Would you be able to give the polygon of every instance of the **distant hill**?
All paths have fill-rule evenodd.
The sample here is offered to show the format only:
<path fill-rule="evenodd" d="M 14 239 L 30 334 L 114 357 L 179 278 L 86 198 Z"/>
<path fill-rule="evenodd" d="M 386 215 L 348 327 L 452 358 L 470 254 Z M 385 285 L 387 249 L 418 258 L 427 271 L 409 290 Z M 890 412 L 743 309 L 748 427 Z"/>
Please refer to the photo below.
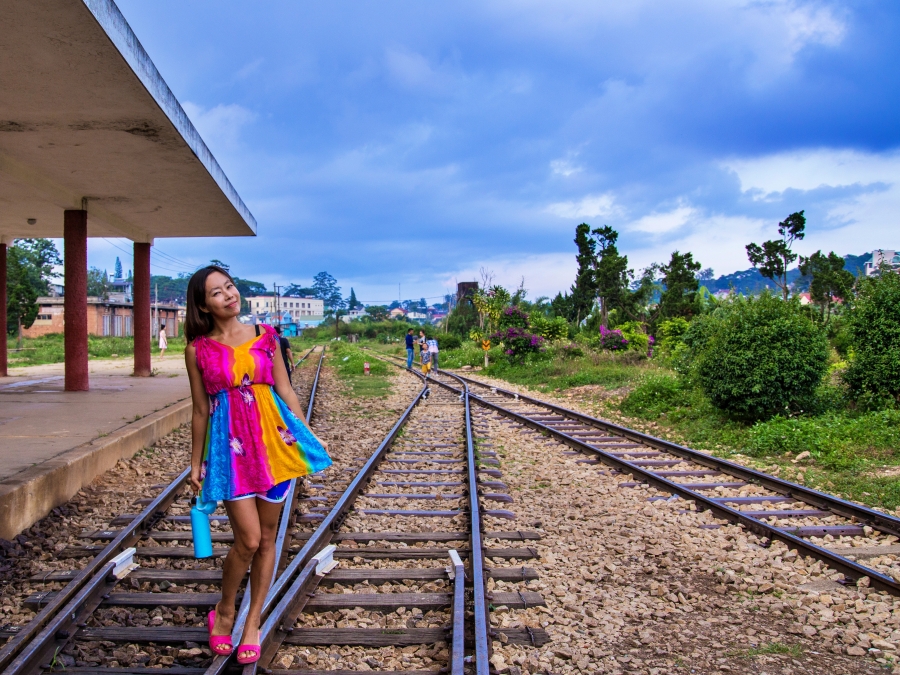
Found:
<path fill-rule="evenodd" d="M 723 275 L 716 279 L 700 281 L 710 292 L 714 294 L 720 291 L 727 291 L 733 288 L 735 291 L 750 295 L 755 295 L 768 288 L 774 291 L 776 287 L 772 281 L 763 277 L 757 269 L 752 268 L 727 275 Z M 845 255 L 845 268 L 859 277 L 863 274 L 864 264 L 871 259 L 872 253 L 865 253 L 861 255 Z M 788 271 L 788 279 L 792 286 L 801 278 L 800 270 L 796 267 Z"/>

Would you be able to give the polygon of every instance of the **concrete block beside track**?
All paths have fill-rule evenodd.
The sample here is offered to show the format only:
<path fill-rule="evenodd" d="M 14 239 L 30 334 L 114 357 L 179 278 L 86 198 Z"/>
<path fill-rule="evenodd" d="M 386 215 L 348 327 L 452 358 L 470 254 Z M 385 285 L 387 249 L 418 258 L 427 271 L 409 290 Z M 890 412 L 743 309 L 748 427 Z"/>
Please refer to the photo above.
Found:
<path fill-rule="evenodd" d="M 129 458 L 141 449 L 149 446 L 179 426 L 191 420 L 191 400 L 179 401 L 120 428 L 106 436 L 84 443 L 3 480 L 0 484 L 0 537 L 10 539 L 46 515 L 55 507 L 65 503 L 82 488 L 88 485 L 99 475 L 113 467 L 120 459 Z"/>

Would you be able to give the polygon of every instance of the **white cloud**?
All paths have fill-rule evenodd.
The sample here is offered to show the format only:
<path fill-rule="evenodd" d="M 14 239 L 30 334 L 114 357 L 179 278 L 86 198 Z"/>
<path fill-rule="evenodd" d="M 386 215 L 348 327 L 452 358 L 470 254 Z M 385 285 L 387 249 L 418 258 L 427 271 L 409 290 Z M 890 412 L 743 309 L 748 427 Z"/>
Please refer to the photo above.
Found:
<path fill-rule="evenodd" d="M 220 150 L 234 150 L 238 145 L 241 128 L 256 119 L 256 114 L 250 110 L 237 104 L 220 104 L 210 109 L 206 109 L 189 101 L 185 101 L 182 106 L 203 139 L 214 153 Z"/>
<path fill-rule="evenodd" d="M 569 288 L 573 281 L 576 269 L 575 257 L 573 252 L 534 254 L 511 257 L 500 256 L 477 261 L 443 275 L 443 284 L 448 292 L 455 292 L 457 281 L 480 280 L 480 270 L 483 268 L 494 273 L 494 282 L 511 289 L 517 288 L 524 277 L 524 284 L 530 298 L 542 296 L 553 297 L 558 292 Z"/>
<path fill-rule="evenodd" d="M 564 158 L 551 161 L 550 166 L 552 173 L 556 175 L 560 175 L 564 177 L 568 177 L 583 171 L 583 168 L 577 165 L 569 158 Z"/>
<path fill-rule="evenodd" d="M 637 231 L 657 235 L 671 233 L 684 227 L 695 214 L 695 210 L 688 206 L 680 206 L 668 212 L 654 212 L 623 226 L 623 231 Z"/>
<path fill-rule="evenodd" d="M 546 207 L 545 211 L 560 218 L 571 219 L 606 217 L 615 213 L 617 209 L 610 193 L 594 195 L 588 195 L 578 201 L 569 201 L 552 203 Z"/>

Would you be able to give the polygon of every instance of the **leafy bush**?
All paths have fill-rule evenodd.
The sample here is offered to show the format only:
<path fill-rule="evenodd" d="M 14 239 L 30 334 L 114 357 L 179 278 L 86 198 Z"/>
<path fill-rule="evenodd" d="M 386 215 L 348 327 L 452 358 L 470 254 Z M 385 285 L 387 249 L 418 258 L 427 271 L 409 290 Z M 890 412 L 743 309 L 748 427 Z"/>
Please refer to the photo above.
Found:
<path fill-rule="evenodd" d="M 645 378 L 621 403 L 621 410 L 627 414 L 647 419 L 655 419 L 679 406 L 685 397 L 684 384 L 676 377 L 665 375 L 652 375 Z"/>
<path fill-rule="evenodd" d="M 689 321 L 682 317 L 676 317 L 671 319 L 661 322 L 656 331 L 656 343 L 659 348 L 667 352 L 671 352 L 681 341 L 682 336 L 686 333 L 690 325 Z"/>
<path fill-rule="evenodd" d="M 576 358 L 584 356 L 584 351 L 581 346 L 576 343 L 569 343 L 558 346 L 556 349 L 556 353 L 564 358 L 569 359 Z"/>
<path fill-rule="evenodd" d="M 460 347 L 462 343 L 461 339 L 456 335 L 447 333 L 436 337 L 437 338 L 439 349 L 444 350 L 456 349 Z"/>
<path fill-rule="evenodd" d="M 824 331 L 803 314 L 798 303 L 784 301 L 766 293 L 756 299 L 737 300 L 730 310 L 704 323 L 702 340 L 697 341 L 696 371 L 699 383 L 715 407 L 734 417 L 749 420 L 761 420 L 780 414 L 809 409 L 816 389 L 827 369 L 828 346 Z"/>
<path fill-rule="evenodd" d="M 629 341 L 623 335 L 622 331 L 618 329 L 610 330 L 601 325 L 600 330 L 599 345 L 602 349 L 610 351 L 625 351 L 628 347 Z"/>
<path fill-rule="evenodd" d="M 519 327 L 511 326 L 492 335 L 490 339 L 502 342 L 505 353 L 511 363 L 522 363 L 527 355 L 541 352 L 545 341 L 541 336 L 533 334 Z"/>
<path fill-rule="evenodd" d="M 568 322 L 562 317 L 547 318 L 538 314 L 533 314 L 530 318 L 531 330 L 535 333 L 540 335 L 548 341 L 553 341 L 562 340 L 568 337 L 569 329 Z"/>
<path fill-rule="evenodd" d="M 511 306 L 504 309 L 500 315 L 498 324 L 501 329 L 513 327 L 526 329 L 530 327 L 528 314 L 515 306 Z"/>
<path fill-rule="evenodd" d="M 628 348 L 643 353 L 648 353 L 650 346 L 650 337 L 644 332 L 642 324 L 636 321 L 630 321 L 619 325 L 617 328 L 628 343 Z"/>
<path fill-rule="evenodd" d="M 883 407 L 891 402 L 900 401 L 900 274 L 885 272 L 881 276 L 864 279 L 860 283 L 856 300 L 848 315 L 848 329 L 852 345 L 853 355 L 844 377 L 855 397 L 869 407 Z"/>

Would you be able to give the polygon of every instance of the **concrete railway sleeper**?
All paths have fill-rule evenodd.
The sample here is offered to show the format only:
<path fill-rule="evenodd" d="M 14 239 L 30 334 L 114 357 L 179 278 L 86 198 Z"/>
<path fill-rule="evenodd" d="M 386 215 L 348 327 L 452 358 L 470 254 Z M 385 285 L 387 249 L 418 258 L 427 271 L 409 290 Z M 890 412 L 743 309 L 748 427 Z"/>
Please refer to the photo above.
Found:
<path fill-rule="evenodd" d="M 161 490 L 155 497 L 135 500 L 136 504 L 147 505 L 140 513 L 121 516 L 115 520 L 123 529 L 102 531 L 98 539 L 110 540 L 107 545 L 59 551 L 58 558 L 93 556 L 83 568 L 35 576 L 31 581 L 68 582 L 61 590 L 38 595 L 44 597 L 30 598 L 25 602 L 39 610 L 33 620 L 23 626 L 6 628 L 4 632 L 9 639 L 0 651 L 0 670 L 5 673 L 38 673 L 54 665 L 61 650 L 71 641 L 81 639 L 90 617 L 98 608 L 106 606 L 121 581 L 127 578 L 134 584 L 134 577 L 129 577 L 135 557 L 142 562 L 152 561 L 156 546 L 141 546 L 140 542 L 161 534 L 157 528 L 165 523 L 189 524 L 189 516 L 173 516 L 168 512 L 176 503 L 185 501 L 183 496 L 190 468 L 177 473 L 170 483 L 153 487 Z M 307 358 L 316 350 L 311 348 L 296 363 L 293 379 L 296 388 L 305 390 L 307 417 L 313 410 L 325 351 L 321 348 L 317 364 Z M 284 567 L 291 541 L 290 530 L 295 523 L 294 509 L 285 509 L 279 527 L 276 546 L 280 553 L 280 567 Z M 183 583 L 208 577 L 211 573 L 221 578 L 221 570 L 184 570 Z M 249 593 L 245 593 L 235 630 L 241 631 L 249 602 Z M 298 482 L 292 481 L 288 495 L 288 503 L 293 504 L 300 494 Z M 151 603 L 154 593 L 129 594 L 147 598 L 141 602 Z M 190 530 L 184 530 L 178 535 L 190 540 Z M 157 570 L 163 576 L 170 577 L 172 570 Z M 313 374 L 302 382 L 301 371 Z M 183 550 L 192 556 L 192 548 L 186 546 Z M 219 521 L 227 522 L 227 518 L 219 517 Z"/>
<path fill-rule="evenodd" d="M 559 406 L 466 377 L 456 376 L 470 387 L 470 397 L 477 404 L 539 432 L 592 457 L 585 462 L 607 465 L 620 475 L 634 477 L 619 484 L 623 489 L 648 485 L 695 503 L 698 509 L 711 511 L 717 516 L 742 525 L 750 531 L 770 541 L 777 539 L 804 554 L 824 562 L 841 575 L 834 580 L 846 584 L 867 576 L 873 588 L 900 596 L 900 547 L 895 544 L 900 533 L 900 519 L 822 492 Z M 877 556 L 883 560 L 886 555 L 894 561 L 888 569 L 875 569 L 860 562 Z M 877 546 L 859 546 L 859 537 L 881 536 Z"/>

